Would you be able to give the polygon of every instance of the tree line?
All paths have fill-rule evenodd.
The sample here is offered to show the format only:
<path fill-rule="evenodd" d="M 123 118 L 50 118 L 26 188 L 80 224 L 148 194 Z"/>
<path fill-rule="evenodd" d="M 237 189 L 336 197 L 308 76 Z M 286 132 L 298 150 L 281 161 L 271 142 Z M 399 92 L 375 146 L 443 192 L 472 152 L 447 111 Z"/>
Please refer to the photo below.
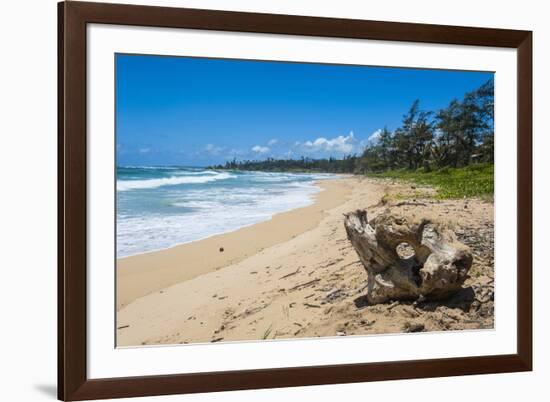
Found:
<path fill-rule="evenodd" d="M 302 156 L 300 159 L 279 159 L 269 158 L 260 161 L 254 160 L 248 160 L 238 161 L 235 159 L 227 162 L 223 165 L 218 165 L 210 168 L 217 169 L 242 170 L 249 171 L 269 171 L 278 172 L 282 171 L 289 172 L 314 172 L 337 173 L 353 173 L 356 169 L 358 157 L 349 155 L 341 159 L 332 158 L 324 159 L 314 159 Z"/>
<path fill-rule="evenodd" d="M 375 144 L 366 148 L 358 161 L 357 169 L 359 172 L 388 170 L 405 168 L 411 170 L 422 168 L 429 170 L 435 167 L 462 167 L 474 162 L 494 162 L 494 81 L 491 79 L 472 92 L 466 93 L 462 100 L 453 100 L 447 107 L 435 112 L 421 110 L 419 100 L 415 101 L 403 117 L 401 126 L 392 132 L 384 128 Z"/>
<path fill-rule="evenodd" d="M 465 94 L 463 98 L 452 100 L 447 107 L 437 111 L 426 111 L 421 109 L 419 100 L 415 100 L 402 119 L 401 125 L 392 132 L 386 128 L 380 131 L 378 138 L 365 148 L 361 155 L 349 155 L 342 158 L 314 159 L 302 157 L 301 159 L 275 159 L 271 158 L 261 161 L 239 161 L 233 160 L 214 167 L 220 169 L 230 169 L 270 171 L 315 171 L 337 173 L 361 173 L 400 169 L 416 170 L 420 168 L 429 171 L 435 168 L 452 167 L 456 168 L 479 162 L 494 163 L 494 80 L 490 79 L 475 90 Z"/>

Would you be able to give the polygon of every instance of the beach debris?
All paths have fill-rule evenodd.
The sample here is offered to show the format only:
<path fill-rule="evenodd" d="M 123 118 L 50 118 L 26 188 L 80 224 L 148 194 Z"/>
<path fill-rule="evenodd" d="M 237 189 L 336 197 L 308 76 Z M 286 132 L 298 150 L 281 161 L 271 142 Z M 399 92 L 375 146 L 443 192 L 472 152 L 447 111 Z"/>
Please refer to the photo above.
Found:
<path fill-rule="evenodd" d="M 220 247 L 219 250 L 219 252 L 224 252 L 224 248 L 222 247 Z"/>
<path fill-rule="evenodd" d="M 428 205 L 426 204 L 421 202 L 413 201 L 403 201 L 405 202 L 400 202 L 395 205 L 396 207 L 405 206 L 421 206 L 425 207 Z"/>
<path fill-rule="evenodd" d="M 284 305 L 282 305 L 282 307 L 283 315 L 287 318 L 285 319 L 289 319 L 290 317 L 290 311 L 288 306 Z"/>
<path fill-rule="evenodd" d="M 304 306 L 312 308 L 321 308 L 321 306 L 319 305 L 308 303 L 303 303 Z"/>
<path fill-rule="evenodd" d="M 344 332 L 339 331 L 335 333 L 337 334 L 335 335 L 340 336 L 346 336 L 346 333 Z"/>
<path fill-rule="evenodd" d="M 344 223 L 348 238 L 354 247 L 367 273 L 367 289 L 366 296 L 369 303 L 374 304 L 403 300 L 416 300 L 420 297 L 433 300 L 447 297 L 461 289 L 464 282 L 468 277 L 468 272 L 472 264 L 473 258 L 469 247 L 458 241 L 455 234 L 450 230 L 442 227 L 426 219 L 410 222 L 404 217 L 394 215 L 387 210 L 368 222 L 366 210 L 358 210 L 345 215 Z M 412 249 L 413 253 L 405 256 L 399 254 L 398 247 L 402 250 Z"/>
<path fill-rule="evenodd" d="M 392 302 L 387 308 L 387 311 L 391 311 L 394 308 L 399 305 L 399 302 L 397 301 Z"/>
<path fill-rule="evenodd" d="M 376 323 L 376 320 L 373 320 L 363 319 L 359 321 L 360 325 L 369 326 L 374 325 L 372 324 Z"/>
<path fill-rule="evenodd" d="M 223 340 L 225 338 L 221 337 L 217 337 L 219 338 L 212 339 L 211 342 L 212 343 L 218 342 Z"/>
<path fill-rule="evenodd" d="M 402 310 L 401 308 L 402 313 L 403 313 L 411 318 L 415 318 L 419 316 L 420 314 L 419 312 L 412 308 L 407 306 L 403 306 Z"/>
<path fill-rule="evenodd" d="M 306 287 L 310 286 L 320 281 L 318 278 L 304 283 L 299 284 L 289 289 L 289 291 L 292 291 L 300 289 Z"/>
<path fill-rule="evenodd" d="M 332 260 L 325 264 L 319 267 L 319 269 L 326 268 L 334 265 L 342 261 L 344 259 L 342 258 L 337 258 L 336 260 Z"/>
<path fill-rule="evenodd" d="M 356 260 L 352 262 L 344 265 L 340 267 L 342 269 L 352 265 L 359 264 L 361 264 L 361 261 L 360 260 Z"/>
<path fill-rule="evenodd" d="M 299 267 L 294 271 L 281 277 L 280 279 L 284 279 L 288 277 L 292 276 L 298 273 L 299 273 L 301 267 Z"/>
<path fill-rule="evenodd" d="M 130 327 L 130 325 L 124 325 L 119 327 L 116 329 L 118 330 L 124 329 Z"/>
<path fill-rule="evenodd" d="M 247 308 L 246 308 L 244 312 L 239 315 L 239 316 L 244 317 L 246 317 L 256 313 L 262 310 L 267 307 L 267 304 L 266 304 L 255 307 Z"/>
<path fill-rule="evenodd" d="M 332 303 L 346 296 L 344 289 L 336 289 L 329 291 L 326 295 L 324 301 Z"/>
<path fill-rule="evenodd" d="M 406 322 L 403 327 L 403 330 L 408 333 L 422 332 L 426 329 L 425 328 L 424 324 L 418 323 L 414 323 Z"/>

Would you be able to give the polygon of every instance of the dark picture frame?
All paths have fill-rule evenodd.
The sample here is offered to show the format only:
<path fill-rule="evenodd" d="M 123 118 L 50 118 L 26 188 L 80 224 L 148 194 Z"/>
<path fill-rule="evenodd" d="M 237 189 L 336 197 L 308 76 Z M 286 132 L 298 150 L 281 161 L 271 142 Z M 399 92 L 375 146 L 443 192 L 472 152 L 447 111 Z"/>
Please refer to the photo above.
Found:
<path fill-rule="evenodd" d="M 532 32 L 525 31 L 327 18 L 97 3 L 71 2 L 58 3 L 58 397 L 62 400 L 78 400 L 298 386 L 433 377 L 528 371 L 532 370 Z M 116 378 L 89 379 L 87 375 L 87 286 L 87 240 L 86 67 L 86 27 L 89 23 L 280 34 L 495 47 L 517 49 L 517 164 L 518 168 L 517 207 L 517 354 L 355 364 L 219 372 Z"/>

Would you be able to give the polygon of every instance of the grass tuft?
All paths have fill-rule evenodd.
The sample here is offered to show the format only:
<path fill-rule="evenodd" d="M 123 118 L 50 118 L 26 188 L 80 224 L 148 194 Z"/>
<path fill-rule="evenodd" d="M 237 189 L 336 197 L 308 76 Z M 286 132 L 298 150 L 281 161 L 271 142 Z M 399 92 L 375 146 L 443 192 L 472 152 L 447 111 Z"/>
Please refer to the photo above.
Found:
<path fill-rule="evenodd" d="M 263 340 L 269 339 L 268 338 L 272 331 L 273 324 L 271 324 L 264 333 L 262 337 Z"/>

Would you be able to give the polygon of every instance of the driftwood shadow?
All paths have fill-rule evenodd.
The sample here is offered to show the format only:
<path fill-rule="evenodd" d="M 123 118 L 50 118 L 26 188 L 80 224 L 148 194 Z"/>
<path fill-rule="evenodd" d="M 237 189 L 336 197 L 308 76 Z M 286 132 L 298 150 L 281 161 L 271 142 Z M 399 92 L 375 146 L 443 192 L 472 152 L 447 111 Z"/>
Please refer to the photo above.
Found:
<path fill-rule="evenodd" d="M 428 301 L 421 303 L 419 303 L 417 307 L 425 311 L 434 311 L 440 306 L 451 308 L 451 309 L 456 308 L 463 310 L 465 312 L 469 311 L 471 305 L 475 299 L 475 294 L 474 289 L 470 286 L 471 287 L 462 288 L 456 292 L 456 293 L 445 299 L 434 301 Z"/>
<path fill-rule="evenodd" d="M 473 287 L 468 287 L 466 288 L 462 288 L 448 298 L 437 300 L 430 300 L 419 303 L 415 303 L 417 307 L 422 310 L 431 312 L 435 311 L 438 307 L 442 306 L 450 308 L 458 308 L 466 312 L 469 311 L 471 305 L 475 299 L 475 293 Z M 366 295 L 362 295 L 353 300 L 357 309 L 361 309 L 373 305 L 380 304 L 385 305 L 390 303 L 370 303 Z M 402 300 L 399 304 L 408 305 L 414 304 L 412 300 L 406 301 Z"/>
<path fill-rule="evenodd" d="M 367 307 L 369 304 L 368 299 L 366 295 L 362 295 L 364 296 L 360 296 L 355 299 L 354 298 L 354 303 L 357 308 L 360 309 Z"/>

